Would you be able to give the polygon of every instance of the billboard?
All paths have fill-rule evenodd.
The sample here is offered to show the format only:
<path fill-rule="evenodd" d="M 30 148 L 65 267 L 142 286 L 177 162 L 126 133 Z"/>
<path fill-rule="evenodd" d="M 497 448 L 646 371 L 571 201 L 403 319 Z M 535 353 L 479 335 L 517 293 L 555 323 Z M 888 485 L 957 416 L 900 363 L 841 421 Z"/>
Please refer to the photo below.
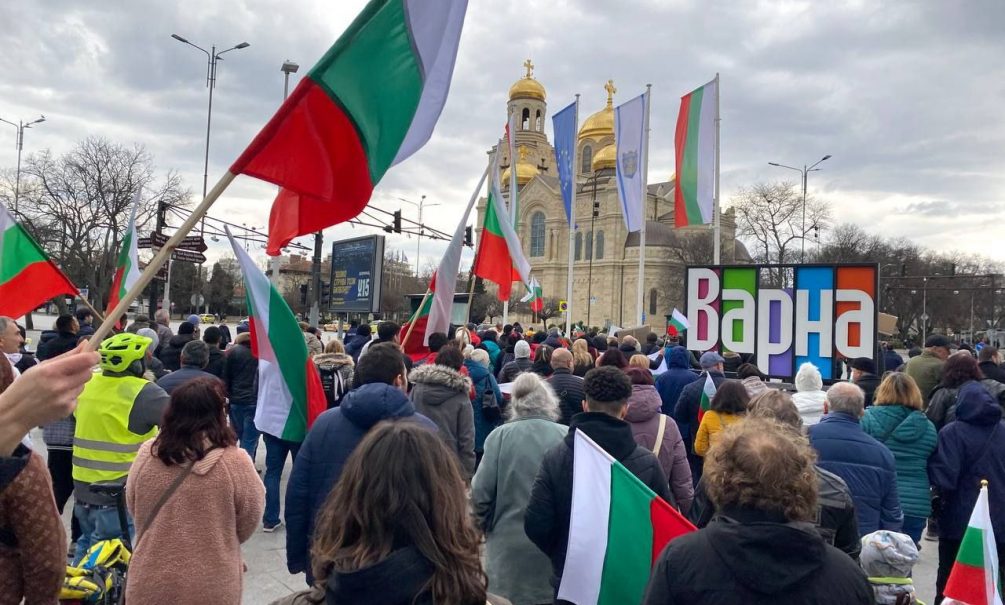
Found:
<path fill-rule="evenodd" d="M 878 266 L 874 264 L 849 264 L 845 265 L 757 265 L 688 267 L 686 279 L 686 305 L 688 322 L 687 347 L 693 350 L 716 350 L 750 354 L 761 371 L 772 377 L 792 378 L 802 363 L 811 362 L 819 368 L 824 379 L 838 379 L 835 361 L 840 358 L 875 357 L 877 316 Z"/>
<path fill-rule="evenodd" d="M 333 242 L 330 281 L 330 296 L 329 311 L 339 313 L 370 313 L 379 311 L 384 253 L 384 236 L 372 235 Z"/>

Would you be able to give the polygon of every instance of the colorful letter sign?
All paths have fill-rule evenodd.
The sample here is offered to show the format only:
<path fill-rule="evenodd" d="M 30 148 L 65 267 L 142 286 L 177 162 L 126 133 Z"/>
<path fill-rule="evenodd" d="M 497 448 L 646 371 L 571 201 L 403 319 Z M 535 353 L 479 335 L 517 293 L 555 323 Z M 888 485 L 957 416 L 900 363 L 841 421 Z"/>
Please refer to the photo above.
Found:
<path fill-rule="evenodd" d="M 686 280 L 687 316 L 691 328 L 687 335 L 687 347 L 692 350 L 716 350 L 752 354 L 759 370 L 773 377 L 792 378 L 802 363 L 810 362 L 818 366 L 824 379 L 835 379 L 835 358 L 875 357 L 877 265 L 764 265 L 759 266 L 730 266 L 688 267 Z"/>

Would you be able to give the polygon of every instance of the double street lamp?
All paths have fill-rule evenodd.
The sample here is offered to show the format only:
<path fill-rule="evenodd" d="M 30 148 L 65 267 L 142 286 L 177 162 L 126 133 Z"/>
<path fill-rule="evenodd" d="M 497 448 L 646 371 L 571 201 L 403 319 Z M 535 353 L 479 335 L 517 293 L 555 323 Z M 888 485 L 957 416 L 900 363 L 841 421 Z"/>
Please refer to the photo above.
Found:
<path fill-rule="evenodd" d="M 207 57 L 207 77 L 206 84 L 209 89 L 209 94 L 204 162 L 203 197 L 205 199 L 208 188 L 208 164 L 213 96 L 216 80 L 217 61 L 222 60 L 222 55 L 230 51 L 244 49 L 251 45 L 247 42 L 242 42 L 230 48 L 217 52 L 215 44 L 209 52 L 203 48 L 176 34 L 172 34 L 171 37 L 204 53 Z M 201 235 L 205 237 L 205 217 L 201 223 Z M 198 279 L 201 279 L 201 264 L 197 271 Z"/>
<path fill-rule="evenodd" d="M 437 206 L 442 204 L 425 204 L 426 195 L 422 195 L 418 203 L 399 197 L 397 199 L 402 202 L 418 207 L 418 216 L 419 230 L 417 234 L 416 268 L 415 273 L 416 278 L 419 278 L 422 229 L 423 223 L 423 209 L 427 206 Z"/>
<path fill-rule="evenodd" d="M 16 138 L 17 162 L 14 201 L 14 210 L 15 216 L 18 212 L 19 190 L 19 185 L 21 169 L 21 159 L 23 144 L 24 130 L 31 127 L 33 125 L 46 121 L 45 115 L 41 115 L 38 119 L 28 122 L 20 121 L 16 123 L 0 118 L 0 122 L 8 124 L 16 128 L 17 132 Z"/>
<path fill-rule="evenodd" d="M 807 178 L 808 172 L 821 170 L 815 166 L 832 157 L 828 154 L 812 165 L 808 166 L 804 165 L 802 169 L 774 162 L 767 163 L 772 166 L 790 169 L 801 173 L 802 179 L 802 223 L 800 239 L 801 243 L 800 263 L 804 263 L 805 251 L 806 219 Z"/>

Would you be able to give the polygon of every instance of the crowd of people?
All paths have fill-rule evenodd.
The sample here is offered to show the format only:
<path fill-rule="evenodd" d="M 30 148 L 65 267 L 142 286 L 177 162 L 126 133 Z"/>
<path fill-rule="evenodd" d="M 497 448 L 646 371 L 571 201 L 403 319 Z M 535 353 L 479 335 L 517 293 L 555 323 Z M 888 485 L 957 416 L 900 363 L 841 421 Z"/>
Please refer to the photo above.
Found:
<path fill-rule="evenodd" d="M 1005 390 L 999 352 L 987 344 L 976 355 L 935 334 L 906 363 L 891 349 L 874 359 L 846 360 L 851 380 L 825 384 L 817 367 L 803 363 L 792 386 L 767 378 L 747 355 L 689 350 L 676 338 L 525 329 L 518 324 L 480 329 L 471 324 L 428 336 L 428 353 L 413 359 L 403 353 L 398 324 L 359 325 L 342 342 L 302 325 L 305 346 L 320 374 L 328 405 L 299 443 L 257 431 L 257 373 L 247 325 L 238 325 L 237 336 L 191 317 L 173 333 L 166 314 L 137 318 L 89 354 L 80 345 L 93 332 L 89 314 L 61 316 L 33 359 L 14 320 L 0 321 L 0 598 L 0 602 L 53 603 L 68 559 L 78 562 L 94 543 L 122 536 L 117 501 L 93 487 L 124 479 L 131 556 L 126 599 L 136 603 L 241 602 L 243 565 L 240 548 L 256 531 L 275 532 L 285 525 L 286 563 L 290 574 L 304 574 L 305 591 L 279 602 L 527 604 L 553 603 L 564 572 L 572 509 L 574 434 L 580 430 L 699 529 L 672 541 L 655 560 L 643 603 L 914 603 L 911 569 L 927 539 L 938 540 L 938 603 L 983 480 L 988 479 L 999 557 L 1005 556 L 1005 433 L 1001 430 Z M 59 515 L 73 495 L 74 508 L 69 547 Z M 41 425 L 49 470 L 27 434 Z M 265 441 L 265 468 L 254 466 L 260 439 Z M 284 494 L 280 482 L 288 457 L 293 468 Z"/>

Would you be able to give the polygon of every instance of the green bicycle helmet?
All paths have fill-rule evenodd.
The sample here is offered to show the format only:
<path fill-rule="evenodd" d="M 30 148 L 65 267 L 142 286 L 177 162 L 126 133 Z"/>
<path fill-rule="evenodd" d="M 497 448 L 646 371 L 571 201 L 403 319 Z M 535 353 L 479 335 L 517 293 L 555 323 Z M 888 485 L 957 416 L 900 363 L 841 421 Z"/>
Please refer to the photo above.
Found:
<path fill-rule="evenodd" d="M 133 362 L 140 361 L 144 358 L 148 346 L 152 343 L 152 339 L 129 332 L 115 335 L 103 341 L 98 350 L 100 357 L 100 369 L 115 372 L 126 372 Z"/>

